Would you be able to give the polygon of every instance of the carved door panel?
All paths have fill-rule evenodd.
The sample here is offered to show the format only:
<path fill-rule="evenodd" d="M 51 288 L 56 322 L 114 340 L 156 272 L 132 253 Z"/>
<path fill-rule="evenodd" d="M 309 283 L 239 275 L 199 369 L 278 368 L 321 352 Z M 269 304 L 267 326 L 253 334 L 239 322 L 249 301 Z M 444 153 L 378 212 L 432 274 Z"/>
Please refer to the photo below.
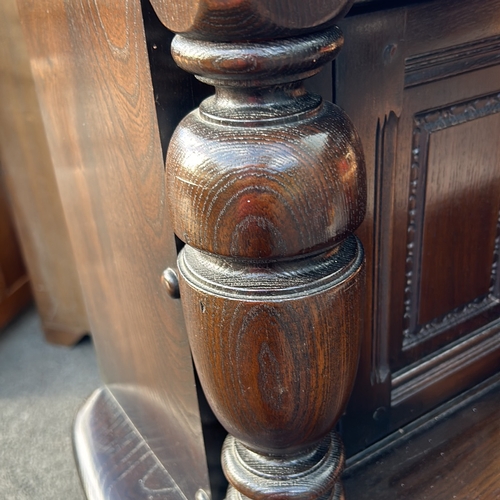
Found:
<path fill-rule="evenodd" d="M 347 447 L 353 453 L 493 374 L 500 364 L 499 281 L 497 271 L 500 242 L 500 23 L 500 1 L 481 2 L 481 9 L 474 9 L 474 2 L 427 2 L 416 6 L 351 17 L 345 21 L 346 49 L 340 57 L 336 69 L 337 102 L 350 114 L 361 135 L 367 158 L 369 185 L 369 213 L 361 232 L 367 252 L 370 285 L 368 293 L 366 334 L 358 381 L 344 426 Z"/>

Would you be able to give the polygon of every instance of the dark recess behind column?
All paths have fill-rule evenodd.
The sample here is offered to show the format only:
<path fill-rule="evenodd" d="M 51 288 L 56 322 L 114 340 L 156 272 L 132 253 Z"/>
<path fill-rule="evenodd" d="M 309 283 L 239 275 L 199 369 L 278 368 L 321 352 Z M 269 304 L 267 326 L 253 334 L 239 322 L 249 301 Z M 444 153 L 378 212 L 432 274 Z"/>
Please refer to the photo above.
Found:
<path fill-rule="evenodd" d="M 356 0 L 354 4 L 346 17 L 375 11 L 400 7 L 408 5 L 429 2 L 433 0 Z"/>
<path fill-rule="evenodd" d="M 173 61 L 170 50 L 171 41 L 174 35 L 160 21 L 148 0 L 141 0 L 141 5 L 143 16 L 148 54 L 151 72 L 160 137 L 164 162 L 170 139 L 175 128 L 182 118 L 190 111 L 198 106 L 203 99 L 214 93 L 213 87 L 201 83 L 193 76 L 180 69 Z"/>
<path fill-rule="evenodd" d="M 200 82 L 192 75 L 180 69 L 173 61 L 170 50 L 171 42 L 174 34 L 162 24 L 148 0 L 141 0 L 141 5 L 143 17 L 152 82 L 163 157 L 164 163 L 171 137 L 175 128 L 184 116 L 190 111 L 198 107 L 202 100 L 214 93 L 213 87 Z M 227 482 L 221 469 L 220 458 L 222 443 L 227 433 L 217 420 L 209 406 L 198 379 L 194 365 L 196 387 L 203 430 L 203 434 L 212 493 L 212 500 L 223 500 L 227 489 Z M 176 241 L 177 253 L 185 245 L 176 235 Z"/>

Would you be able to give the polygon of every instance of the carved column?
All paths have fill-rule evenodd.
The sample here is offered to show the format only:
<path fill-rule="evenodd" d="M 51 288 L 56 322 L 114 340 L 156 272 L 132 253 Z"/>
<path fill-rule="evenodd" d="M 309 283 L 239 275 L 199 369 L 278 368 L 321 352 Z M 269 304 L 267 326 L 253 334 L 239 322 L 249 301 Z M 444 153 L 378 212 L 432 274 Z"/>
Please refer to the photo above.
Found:
<path fill-rule="evenodd" d="M 167 157 L 167 179 L 174 231 L 186 244 L 179 257 L 181 297 L 196 367 L 209 403 L 229 434 L 222 455 L 223 468 L 230 483 L 227 499 L 343 499 L 340 477 L 345 462 L 341 441 L 332 430 L 344 410 L 354 381 L 358 359 L 364 279 L 362 245 L 352 233 L 363 219 L 365 208 L 365 170 L 360 144 L 351 122 L 339 108 L 306 91 L 302 80 L 316 73 L 341 50 L 342 32 L 330 22 L 346 8 L 346 2 L 287 1 L 280 5 L 256 1 L 237 4 L 221 1 L 154 3 L 159 16 L 171 29 L 184 32 L 173 39 L 172 52 L 178 65 L 216 88 L 216 93 L 182 121 L 172 138 Z"/>

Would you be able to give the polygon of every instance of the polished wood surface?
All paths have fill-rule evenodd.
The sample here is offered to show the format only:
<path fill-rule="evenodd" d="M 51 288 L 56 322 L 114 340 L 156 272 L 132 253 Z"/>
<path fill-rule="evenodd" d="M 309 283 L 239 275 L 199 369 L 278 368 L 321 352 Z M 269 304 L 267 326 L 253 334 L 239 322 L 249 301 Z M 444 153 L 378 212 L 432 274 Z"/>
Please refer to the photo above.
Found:
<path fill-rule="evenodd" d="M 350 455 L 497 372 L 500 365 L 500 303 L 498 271 L 500 197 L 498 157 L 500 70 L 499 62 L 500 4 L 497 0 L 475 3 L 438 1 L 426 2 L 353 16 L 341 22 L 347 41 L 335 68 L 337 102 L 347 110 L 360 134 L 367 157 L 368 198 L 367 216 L 358 233 L 366 247 L 368 290 L 365 315 L 374 319 L 365 332 L 358 378 L 343 430 Z"/>
<path fill-rule="evenodd" d="M 320 29 L 346 13 L 354 0 L 334 0 L 327 2 L 316 0 L 305 2 L 298 0 L 280 0 L 269 2 L 262 0 L 251 0 L 247 2 L 219 0 L 212 1 L 204 0 L 151 0 L 159 18 L 170 30 L 193 37 L 214 41 L 229 41 L 229 42 L 287 37 L 308 31 Z"/>
<path fill-rule="evenodd" d="M 500 421 L 498 417 L 500 410 L 500 383 L 498 377 L 489 384 L 480 386 L 469 395 L 460 398 L 441 411 L 437 411 L 412 425 L 399 431 L 399 437 L 392 446 L 388 442 L 382 450 L 376 451 L 359 466 L 348 470 L 349 477 L 346 481 L 347 497 L 359 500 L 385 500 L 389 498 L 396 500 L 492 500 L 500 498 Z"/>
<path fill-rule="evenodd" d="M 500 136 L 500 113 L 496 113 L 458 124 L 433 133 L 429 138 L 425 200 L 426 207 L 422 231 L 422 253 L 418 324 L 423 325 L 490 294 L 490 288 L 497 283 L 491 268 L 496 263 L 495 247 L 498 234 L 500 203 L 500 173 L 497 165 L 500 154 L 500 144 L 493 139 Z M 486 139 L 490 143 L 488 148 L 476 147 Z M 443 165 L 453 165 L 453 168 L 443 168 Z M 456 273 L 456 269 L 461 269 L 462 273 Z M 500 97 L 497 106 L 500 111 Z"/>
<path fill-rule="evenodd" d="M 216 93 L 182 120 L 171 139 L 166 160 L 167 181 L 174 232 L 185 245 L 179 255 L 180 291 L 192 352 L 202 387 L 217 418 L 229 433 L 222 451 L 222 465 L 230 486 L 226 499 L 294 498 L 299 499 L 344 498 L 339 477 L 344 463 L 343 447 L 332 430 L 345 409 L 357 368 L 361 322 L 361 300 L 364 290 L 363 249 L 352 233 L 363 219 L 365 208 L 365 176 L 363 156 L 357 135 L 344 111 L 305 89 L 303 81 L 335 57 L 344 40 L 337 26 L 309 35 L 309 19 L 293 4 L 288 4 L 288 12 L 295 15 L 297 29 L 302 28 L 301 36 L 260 41 L 263 32 L 268 39 L 277 35 L 271 26 L 272 12 L 255 26 L 250 39 L 240 43 L 220 43 L 208 22 L 174 38 L 171 52 L 178 65 L 216 88 Z M 232 30 L 231 4 L 218 5 L 220 19 L 225 19 L 224 34 Z M 330 18 L 336 17 L 338 4 L 330 6 Z M 209 41 L 192 39 L 201 34 Z M 173 12 L 183 3 L 174 1 Z"/>
<path fill-rule="evenodd" d="M 132 499 L 137 500 L 186 500 L 186 496 L 134 425 L 109 389 L 102 388 L 95 391 L 79 412 L 74 425 L 74 444 L 79 453 L 78 461 L 82 482 L 89 500 L 101 498 L 112 500 Z M 147 408 L 149 402 L 143 401 Z M 204 498 L 196 496 L 196 500 Z"/>
<path fill-rule="evenodd" d="M 134 438 L 140 450 L 145 442 L 189 499 L 208 487 L 200 419 L 181 305 L 187 320 L 191 347 L 204 389 L 217 416 L 231 432 L 223 451 L 223 464 L 232 485 L 228 498 L 292 495 L 342 497 L 339 475 L 344 457 L 337 436 L 326 432 L 342 414 L 352 381 L 362 316 L 367 318 L 361 339 L 363 350 L 353 399 L 340 426 L 350 456 L 498 371 L 500 349 L 498 255 L 498 183 L 499 1 L 358 2 L 357 13 L 341 23 L 347 40 L 334 69 L 336 101 L 346 109 L 359 133 L 367 155 L 367 218 L 357 231 L 367 250 L 366 289 L 359 243 L 351 234 L 366 212 L 357 135 L 343 112 L 305 91 L 298 81 L 316 72 L 340 47 L 338 32 L 324 16 L 323 5 L 288 3 L 298 23 L 290 26 L 279 2 L 262 11 L 260 2 L 154 1 L 155 10 L 166 25 L 183 33 L 174 40 L 173 52 L 178 64 L 218 90 L 186 118 L 169 141 L 178 122 L 207 92 L 174 65 L 167 48 L 173 34 L 155 24 L 150 7 L 117 0 L 80 3 L 18 0 L 51 154 L 61 192 L 104 376 L 113 397 L 138 431 Z M 88 484 L 105 484 L 97 472 L 102 463 L 112 464 L 120 433 L 101 458 L 76 451 Z M 80 450 L 92 448 L 113 420 L 104 420 L 104 427 L 80 427 Z M 141 478 L 141 463 L 130 461 L 130 482 Z M 329 7 L 334 19 L 344 7 L 334 1 Z M 162 159 L 170 142 L 166 179 Z M 412 482 L 413 490 L 424 497 L 428 493 Z"/>
<path fill-rule="evenodd" d="M 74 256 L 65 219 L 38 103 L 24 38 L 20 24 L 15 0 L 6 0 L 0 4 L 0 146 L 1 168 L 32 287 L 33 293 L 47 340 L 62 344 L 73 344 L 89 331 L 89 327 Z M 1 243 L 2 250 L 8 249 L 7 243 Z M 12 262 L 11 271 L 15 273 L 16 265 Z"/>
<path fill-rule="evenodd" d="M 189 499 L 200 489 L 210 491 L 192 364 L 179 301 L 168 294 L 162 277 L 164 269 L 176 266 L 176 246 L 167 211 L 163 162 L 140 3 L 124 0 L 77 2 L 59 0 L 17 1 L 49 148 L 74 249 L 98 359 L 104 381 L 148 446 Z M 189 92 L 189 79 L 172 63 L 165 83 Z M 167 108 L 185 102 L 172 95 Z M 76 453 L 82 467 L 84 450 L 77 449 Z"/>
<path fill-rule="evenodd" d="M 174 136 L 167 157 L 169 189 L 172 194 L 172 218 L 176 234 L 191 246 L 222 256 L 255 259 L 280 259 L 313 253 L 332 247 L 358 227 L 364 216 L 365 206 L 364 192 L 365 186 L 364 170 L 356 167 L 363 162 L 356 134 L 347 118 L 340 109 L 328 103 L 321 104 L 319 97 L 307 93 L 302 86 L 294 82 L 284 87 L 268 88 L 268 81 L 283 79 L 287 81 L 315 71 L 337 53 L 342 43 L 341 33 L 333 29 L 325 33 L 277 42 L 272 45 L 258 44 L 249 47 L 233 44 L 229 47 L 202 47 L 203 43 L 174 40 L 173 55 L 184 70 L 202 71 L 203 80 L 216 81 L 221 72 L 221 82 L 231 82 L 217 90 L 217 95 L 203 102 L 199 113 L 192 113 L 184 120 Z M 258 70 L 243 69 L 240 74 L 236 66 L 245 53 L 252 52 Z M 263 81 L 262 87 L 247 93 L 238 88 L 233 90 L 232 86 L 257 85 L 260 77 Z M 204 168 L 192 168 L 195 161 Z M 223 64 L 219 63 L 222 57 L 229 59 Z M 287 122 L 296 122 L 292 128 Z"/>

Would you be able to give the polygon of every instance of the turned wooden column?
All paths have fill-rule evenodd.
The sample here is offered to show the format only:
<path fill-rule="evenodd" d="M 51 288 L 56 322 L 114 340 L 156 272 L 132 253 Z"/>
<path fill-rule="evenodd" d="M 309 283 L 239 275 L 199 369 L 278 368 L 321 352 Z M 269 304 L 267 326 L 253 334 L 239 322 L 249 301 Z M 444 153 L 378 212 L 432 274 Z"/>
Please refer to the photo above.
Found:
<path fill-rule="evenodd" d="M 152 2 L 165 25 L 182 34 L 173 38 L 172 53 L 177 64 L 217 90 L 180 123 L 170 143 L 166 164 L 171 213 L 175 232 L 186 244 L 179 255 L 180 291 L 192 352 L 202 385 L 212 409 L 229 434 L 222 452 L 223 467 L 230 484 L 227 499 L 343 499 L 340 477 L 344 461 L 343 445 L 333 429 L 344 410 L 354 381 L 358 360 L 364 280 L 362 245 L 352 233 L 363 219 L 365 208 L 365 173 L 361 146 L 352 125 L 341 109 L 306 91 L 302 83 L 335 57 L 343 43 L 342 33 L 331 21 L 345 11 L 347 1 L 289 1 L 280 3 L 254 2 L 209 1 Z"/>

